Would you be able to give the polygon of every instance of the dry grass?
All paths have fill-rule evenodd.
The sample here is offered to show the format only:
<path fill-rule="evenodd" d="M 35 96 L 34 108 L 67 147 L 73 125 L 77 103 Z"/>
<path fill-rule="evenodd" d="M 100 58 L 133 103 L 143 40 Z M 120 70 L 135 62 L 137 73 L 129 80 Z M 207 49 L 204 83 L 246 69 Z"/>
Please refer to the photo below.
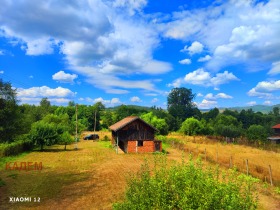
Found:
<path fill-rule="evenodd" d="M 230 167 L 230 163 L 232 163 L 232 167 L 235 166 L 238 170 L 242 172 L 247 173 L 246 160 L 248 160 L 249 172 L 252 175 L 264 181 L 266 180 L 269 181 L 269 165 L 271 165 L 272 171 L 273 182 L 275 186 L 280 186 L 280 153 L 273 152 L 242 145 L 229 144 L 221 143 L 217 141 L 208 139 L 206 137 L 198 136 L 194 137 L 181 135 L 177 133 L 173 133 L 168 137 L 177 139 L 186 146 L 183 148 L 188 152 L 192 152 L 196 156 L 200 156 L 205 160 L 205 148 L 206 150 L 206 157 L 208 161 L 218 163 L 226 167 Z"/>
<path fill-rule="evenodd" d="M 126 185 L 126 178 L 129 173 L 134 173 L 139 170 L 141 165 L 146 158 L 150 163 L 154 161 L 155 154 L 125 154 L 117 155 L 114 150 L 110 147 L 110 142 L 99 141 L 99 142 L 81 140 L 78 144 L 78 150 L 74 150 L 74 145 L 67 146 L 67 151 L 64 151 L 64 145 L 48 147 L 44 152 L 35 151 L 23 156 L 10 160 L 12 162 L 42 162 L 44 168 L 40 171 L 16 171 L 0 170 L 0 177 L 7 185 L 0 187 L 0 209 L 111 209 L 113 203 L 122 200 Z M 211 146 L 207 150 L 210 156 L 211 151 L 218 147 L 220 152 L 219 156 L 222 160 L 223 155 L 235 154 L 234 159 L 235 162 L 242 153 L 235 145 L 209 144 L 197 144 L 187 141 L 187 145 L 194 150 L 198 146 L 198 151 L 204 151 L 204 146 Z M 270 194 L 260 194 L 261 202 L 260 209 L 278 209 L 280 205 L 278 200 Z M 9 196 L 21 197 L 25 196 L 30 197 L 41 197 L 41 203 L 9 203 Z M 174 148 L 168 148 L 168 161 L 180 161 L 182 158 L 182 151 Z M 110 132 L 99 132 L 100 140 L 106 135 L 111 138 Z M 249 153 L 254 152 L 247 148 Z M 83 133 L 81 137 L 89 133 Z M 273 171 L 277 171 L 273 165 Z M 265 193 L 270 192 L 266 190 Z M 226 152 L 227 150 L 232 152 Z"/>

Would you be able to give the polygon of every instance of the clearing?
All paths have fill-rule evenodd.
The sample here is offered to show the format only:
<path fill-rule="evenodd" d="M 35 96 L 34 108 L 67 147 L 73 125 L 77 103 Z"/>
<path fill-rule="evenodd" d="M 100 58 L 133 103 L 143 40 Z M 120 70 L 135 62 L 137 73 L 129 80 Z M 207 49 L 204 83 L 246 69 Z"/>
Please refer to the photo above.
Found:
<path fill-rule="evenodd" d="M 36 151 L 16 157 L 4 159 L 8 162 L 33 162 L 42 163 L 42 170 L 32 170 L 28 171 L 22 170 L 5 170 L 5 164 L 1 165 L 0 177 L 6 185 L 0 187 L 0 209 L 111 209 L 114 202 L 121 201 L 126 185 L 126 179 L 129 173 L 136 173 L 145 159 L 152 163 L 156 154 L 116 154 L 114 150 L 110 147 L 110 142 L 101 141 L 97 142 L 81 140 L 78 144 L 78 150 L 74 150 L 75 145 L 67 146 L 68 151 L 64 151 L 64 146 L 57 145 L 50 147 L 46 147 L 44 152 Z M 259 209 L 280 209 L 280 197 L 269 187 L 260 190 L 260 204 Z M 171 161 L 181 161 L 182 157 L 182 151 L 170 147 L 166 149 L 168 152 L 167 158 Z M 33 202 L 9 202 L 9 197 L 31 197 Z M 99 135 L 102 139 L 104 135 L 110 136 L 110 133 L 100 132 Z M 40 198 L 40 202 L 34 202 L 34 198 Z"/>

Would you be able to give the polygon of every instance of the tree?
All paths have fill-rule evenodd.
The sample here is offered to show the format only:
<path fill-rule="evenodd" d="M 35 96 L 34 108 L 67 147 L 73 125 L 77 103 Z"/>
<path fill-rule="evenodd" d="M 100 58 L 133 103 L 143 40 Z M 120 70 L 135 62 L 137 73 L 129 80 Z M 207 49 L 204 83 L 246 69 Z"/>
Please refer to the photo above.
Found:
<path fill-rule="evenodd" d="M 266 130 L 263 126 L 259 125 L 251 125 L 248 129 L 246 133 L 246 135 L 247 139 L 251 142 L 258 141 L 265 142 L 267 139 L 267 134 Z"/>
<path fill-rule="evenodd" d="M 194 115 L 194 110 L 195 106 L 193 102 L 194 97 L 195 99 L 195 94 L 193 94 L 191 89 L 183 88 L 175 88 L 173 89 L 172 89 L 168 96 L 167 100 L 168 104 L 167 107 L 168 111 L 174 118 L 178 118 L 180 121 L 184 121 L 186 118 L 191 117 Z"/>
<path fill-rule="evenodd" d="M 46 115 L 50 113 L 51 111 L 51 104 L 49 100 L 47 99 L 49 98 L 44 97 L 46 98 L 42 98 L 40 102 L 40 109 L 42 118 Z"/>
<path fill-rule="evenodd" d="M 29 134 L 30 139 L 31 139 L 35 146 L 40 146 L 41 150 L 43 150 L 43 146 L 45 145 L 50 146 L 56 143 L 58 139 L 59 134 L 58 136 L 57 130 L 53 123 L 49 124 L 42 121 L 39 121 L 34 123 L 33 122 L 31 130 Z"/>
<path fill-rule="evenodd" d="M 59 136 L 59 143 L 61 143 L 65 145 L 64 150 L 66 150 L 66 146 L 69 144 L 70 144 L 74 142 L 74 138 L 68 133 L 70 132 L 65 131 L 67 132 L 65 132 Z"/>
<path fill-rule="evenodd" d="M 159 134 L 163 135 L 167 135 L 168 133 L 168 126 L 165 120 L 166 119 L 161 119 L 154 115 L 153 112 L 151 112 L 141 115 L 141 118 L 146 122 L 150 124 L 154 127 L 159 131 Z"/>
<path fill-rule="evenodd" d="M 21 117 L 17 103 L 16 94 L 16 90 L 12 88 L 11 84 L 9 83 L 3 82 L 1 78 L 0 81 L 0 132 L 0 142 L 9 142 L 13 141 L 14 137 L 16 137 L 16 135 L 20 134 L 21 130 L 21 125 L 20 121 L 24 119 Z"/>
<path fill-rule="evenodd" d="M 181 129 L 180 129 L 185 135 L 189 135 L 190 136 L 200 134 L 200 133 L 202 126 L 199 120 L 198 120 L 193 117 L 186 119 L 182 124 Z"/>

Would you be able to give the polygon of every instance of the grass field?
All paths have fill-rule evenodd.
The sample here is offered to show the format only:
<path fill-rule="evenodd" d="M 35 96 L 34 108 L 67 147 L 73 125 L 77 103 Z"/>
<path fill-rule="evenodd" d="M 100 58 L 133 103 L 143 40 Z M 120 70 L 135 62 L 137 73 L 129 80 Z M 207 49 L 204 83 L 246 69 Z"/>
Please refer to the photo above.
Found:
<path fill-rule="evenodd" d="M 81 140 L 78 144 L 78 150 L 74 150 L 74 145 L 67 146 L 67 151 L 64 151 L 64 146 L 54 145 L 56 146 L 48 147 L 43 152 L 35 151 L 15 157 L 3 159 L 1 161 L 0 179 L 3 184 L 0 188 L 0 209 L 112 209 L 112 203 L 122 200 L 126 185 L 126 179 L 129 173 L 136 173 L 145 159 L 151 162 L 154 161 L 155 154 L 116 154 L 114 150 L 110 147 L 110 142 L 101 141 L 97 142 Z M 259 209 L 280 209 L 280 198 L 270 187 L 262 189 L 260 184 L 260 205 Z M 28 171 L 20 170 L 5 170 L 5 162 L 42 162 L 43 170 L 32 170 Z M 168 161 L 181 161 L 183 152 L 175 148 L 165 147 L 168 153 L 167 156 Z M 9 202 L 9 197 L 25 197 L 40 198 L 40 202 L 13 203 Z M 107 134 L 110 138 L 110 133 L 104 132 L 99 132 L 101 139 Z M 199 149 L 205 147 L 200 144 Z M 225 145 L 220 145 L 221 149 Z"/>

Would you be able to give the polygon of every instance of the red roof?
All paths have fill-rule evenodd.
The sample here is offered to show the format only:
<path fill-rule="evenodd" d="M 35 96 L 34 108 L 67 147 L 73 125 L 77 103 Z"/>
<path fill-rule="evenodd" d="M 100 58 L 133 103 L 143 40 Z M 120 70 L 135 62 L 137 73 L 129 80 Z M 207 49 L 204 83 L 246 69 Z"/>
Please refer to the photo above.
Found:
<path fill-rule="evenodd" d="M 274 125 L 272 128 L 276 129 L 274 128 L 279 129 L 280 129 L 280 124 L 276 124 L 278 125 Z"/>

